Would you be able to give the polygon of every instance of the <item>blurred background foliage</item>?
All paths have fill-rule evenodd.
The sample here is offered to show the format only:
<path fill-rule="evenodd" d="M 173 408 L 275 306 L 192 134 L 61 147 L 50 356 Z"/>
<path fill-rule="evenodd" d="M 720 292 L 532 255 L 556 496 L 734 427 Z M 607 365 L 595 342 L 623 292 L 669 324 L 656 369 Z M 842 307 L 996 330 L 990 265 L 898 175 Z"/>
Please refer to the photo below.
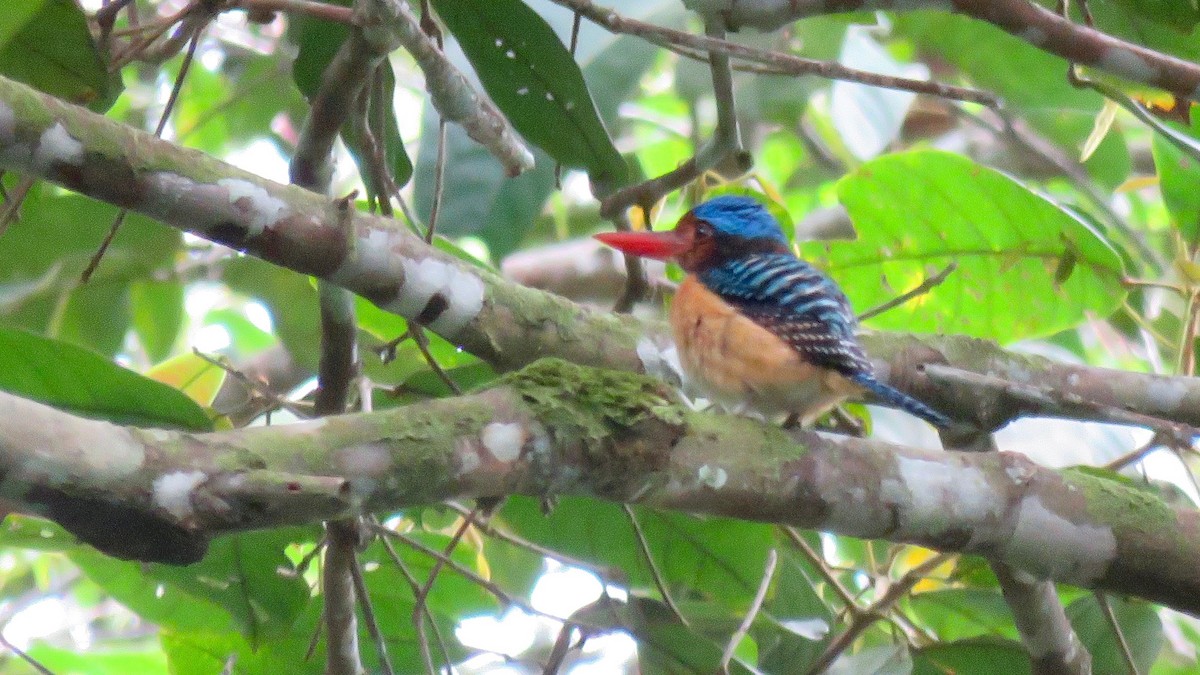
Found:
<path fill-rule="evenodd" d="M 1003 110 L 826 79 L 736 72 L 737 111 L 755 168 L 741 183 L 787 207 L 800 254 L 831 272 L 861 312 L 910 289 L 954 264 L 944 284 L 867 322 L 870 328 L 967 334 L 1067 361 L 1149 372 L 1194 374 L 1200 279 L 1200 119 L 1183 103 L 1123 82 L 1111 84 L 1158 112 L 1150 125 L 1100 95 L 1068 84 L 1066 63 L 979 21 L 922 10 L 904 14 L 850 14 L 802 20 L 778 33 L 737 35 L 741 42 L 866 69 L 979 87 L 1004 100 Z M 426 601 L 442 643 L 431 650 L 463 672 L 536 673 L 555 658 L 571 673 L 712 672 L 760 584 L 770 550 L 779 554 L 765 603 L 734 653 L 733 672 L 804 673 L 848 626 L 863 630 L 831 666 L 838 673 L 1023 673 L 1030 667 L 993 575 L 979 559 L 949 556 L 927 571 L 933 553 L 918 548 L 566 498 L 547 516 L 530 499 L 512 498 L 485 531 L 470 530 Z M 306 414 L 319 352 L 317 293 L 313 281 L 130 214 L 86 285 L 78 282 L 113 223 L 117 208 L 9 174 L 0 237 L 0 387 L 81 414 L 132 424 L 200 430 L 287 421 Z M 540 271 L 565 267 L 584 279 L 579 300 L 612 303 L 617 261 L 587 244 L 553 249 L 604 227 L 590 189 L 609 189 L 674 169 L 711 135 L 716 118 L 707 65 L 584 22 L 573 41 L 571 13 L 545 0 L 434 0 L 447 28 L 447 54 L 477 79 L 535 148 L 536 168 L 514 179 L 455 125 L 448 126 L 438 245 L 527 281 L 558 289 Z M 223 537 L 200 565 L 176 568 L 108 560 L 46 521 L 11 514 L 0 527 L 0 616 L 4 639 L 54 673 L 319 673 L 323 668 L 314 550 L 322 535 L 317 527 Z M 227 11 L 205 26 L 162 135 L 283 183 L 310 95 L 347 29 L 310 16 Z M 23 0 L 0 7 L 0 73 L 137 127 L 153 131 L 182 69 L 181 44 L 155 58 L 107 49 L 93 20 L 99 0 Z M 362 554 L 377 621 L 398 672 L 420 672 L 432 628 L 414 622 L 416 591 L 461 520 L 451 506 L 379 515 L 398 538 L 376 541 Z M 1133 599 L 1107 598 L 1130 652 L 1124 653 L 1101 603 L 1089 593 L 1061 587 L 1068 615 L 1101 672 L 1196 673 L 1197 620 Z M 391 171 L 423 224 L 434 197 L 440 126 L 411 58 L 399 51 L 391 57 L 382 130 Z M 377 409 L 449 394 L 407 333 L 405 320 L 357 302 L 363 371 Z M 997 441 L 1051 466 L 1110 464 L 1148 440 L 1125 427 L 1043 420 L 1014 423 Z M 1098 28 L 1193 62 L 1200 59 L 1195 3 L 1146 0 L 1092 1 Z M 1194 457 L 1159 451 L 1128 465 L 1132 476 L 1174 483 L 1184 500 L 1195 500 Z M 480 361 L 433 335 L 430 353 L 461 386 L 479 386 L 496 375 Z M 674 0 L 608 0 L 623 15 L 699 31 L 701 25 Z M 874 434 L 914 445 L 936 443 L 927 430 L 898 415 L 871 408 Z M 186 0 L 136 0 L 142 23 L 171 29 Z M 647 220 L 666 228 L 701 195 L 695 186 L 668 197 Z M 335 194 L 360 187 L 356 153 L 339 148 Z M 3 672 L 36 672 L 11 649 L 0 652 Z M 887 606 L 871 607 L 891 585 L 908 581 L 912 589 Z M 510 46 L 513 57 L 488 56 L 494 40 Z M 121 12 L 114 35 L 138 35 Z M 374 649 L 363 649 L 371 671 L 380 668 Z M 663 603 L 671 594 L 686 623 Z M 642 311 L 661 309 L 661 292 Z"/>

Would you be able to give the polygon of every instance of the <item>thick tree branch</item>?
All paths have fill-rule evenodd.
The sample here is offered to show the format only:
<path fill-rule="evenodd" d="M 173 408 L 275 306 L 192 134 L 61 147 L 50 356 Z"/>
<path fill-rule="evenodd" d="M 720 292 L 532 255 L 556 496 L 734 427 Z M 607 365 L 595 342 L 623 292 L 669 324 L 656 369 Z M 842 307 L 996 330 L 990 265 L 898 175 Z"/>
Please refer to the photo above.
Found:
<path fill-rule="evenodd" d="M 763 30 L 773 30 L 803 17 L 857 11 L 930 9 L 949 10 L 990 23 L 1044 51 L 1136 82 L 1154 86 L 1194 101 L 1200 101 L 1200 66 L 1111 36 L 1087 26 L 1076 24 L 1028 0 L 872 0 L 767 0 L 751 2 L 740 0 L 685 0 L 684 4 L 702 15 L 721 15 L 732 26 L 750 26 Z"/>
<path fill-rule="evenodd" d="M 180 563 L 197 560 L 208 538 L 217 533 L 323 520 L 471 497 L 565 494 L 792 525 L 860 537 L 883 539 L 981 555 L 1042 578 L 1147 598 L 1190 613 L 1200 613 L 1200 512 L 1174 510 L 1153 494 L 1080 471 L 1054 472 L 1010 453 L 944 453 L 804 431 L 792 433 L 748 419 L 692 413 L 669 401 L 670 391 L 653 378 L 542 361 L 507 378 L 499 387 L 480 393 L 375 413 L 330 417 L 297 424 L 201 434 L 128 428 L 79 418 L 8 394 L 0 394 L 0 491 L 19 508 L 48 516 L 111 555 Z"/>
<path fill-rule="evenodd" d="M 332 281 L 401 316 L 427 326 L 503 371 L 513 370 L 549 354 L 580 364 L 661 375 L 668 374 L 671 348 L 665 325 L 585 308 L 554 295 L 519 286 L 436 250 L 392 220 L 339 208 L 338 202 L 295 187 L 269 182 L 198 152 L 185 149 L 0 77 L 0 166 L 40 177 L 305 274 Z M 1200 427 L 1200 378 L 1158 376 L 1092 367 L 1056 364 L 1046 359 L 1007 352 L 990 342 L 962 337 L 867 334 L 862 340 L 888 382 L 963 420 L 992 430 L 1022 415 L 1046 415 L 1106 421 L 1105 408 L 1122 410 Z M 1019 383 L 1034 383 L 1051 394 L 1036 402 L 997 388 L 981 393 L 969 385 L 945 381 L 936 385 L 922 370 L 930 362 Z M 1095 403 L 1087 408 L 1068 403 L 1081 400 Z"/>

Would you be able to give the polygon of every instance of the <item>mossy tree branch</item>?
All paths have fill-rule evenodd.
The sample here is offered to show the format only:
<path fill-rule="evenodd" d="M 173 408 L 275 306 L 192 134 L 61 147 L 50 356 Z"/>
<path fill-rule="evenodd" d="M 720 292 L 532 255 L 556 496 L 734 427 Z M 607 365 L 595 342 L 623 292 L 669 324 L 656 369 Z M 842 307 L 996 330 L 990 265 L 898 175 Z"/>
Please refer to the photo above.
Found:
<path fill-rule="evenodd" d="M 331 281 L 364 297 L 385 309 L 426 325 L 502 371 L 511 371 L 548 354 L 585 365 L 656 374 L 663 368 L 662 350 L 668 341 L 665 325 L 588 309 L 557 296 L 517 285 L 437 250 L 389 219 L 339 208 L 339 201 L 262 179 L 198 152 L 185 149 L 0 77 L 0 167 L 42 178 L 297 271 Z M 1165 377 L 1083 366 L 1068 366 L 1005 351 L 993 343 L 960 337 L 881 334 L 864 336 L 864 343 L 890 382 L 964 421 L 991 430 L 1020 415 L 1052 415 L 1080 419 L 1109 420 L 1104 406 L 1200 427 L 1200 378 Z M 1040 386 L 1050 394 L 1036 402 L 1000 388 L 984 392 L 950 382 L 933 383 L 922 371 L 931 362 L 966 371 Z M 1102 405 L 1086 409 L 1070 403 L 1081 399 Z"/>
<path fill-rule="evenodd" d="M 330 417 L 298 424 L 199 434 L 122 427 L 76 417 L 20 398 L 0 393 L 0 418 L 9 420 L 0 436 L 2 495 L 20 509 L 46 515 L 105 552 L 127 558 L 185 563 L 199 559 L 209 538 L 220 533 L 348 517 L 365 511 L 384 512 L 446 500 L 507 495 L 582 495 L 605 500 L 770 522 L 977 554 L 1043 578 L 1141 597 L 1200 614 L 1200 513 L 1172 509 L 1157 496 L 1117 481 L 1079 471 L 1054 472 L 1012 453 L 943 453 L 803 431 L 792 433 L 748 419 L 694 413 L 672 401 L 673 393 L 655 378 L 543 360 L 502 380 L 496 387 L 474 394 L 375 413 Z"/>

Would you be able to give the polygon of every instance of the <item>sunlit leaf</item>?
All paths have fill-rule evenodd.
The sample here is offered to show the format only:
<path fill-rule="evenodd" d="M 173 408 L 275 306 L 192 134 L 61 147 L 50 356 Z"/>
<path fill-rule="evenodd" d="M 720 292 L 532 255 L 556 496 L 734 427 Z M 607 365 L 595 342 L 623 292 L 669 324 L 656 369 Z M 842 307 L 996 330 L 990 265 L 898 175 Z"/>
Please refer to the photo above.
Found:
<path fill-rule="evenodd" d="M 119 73 L 109 71 L 107 62 L 98 49 L 88 25 L 88 20 L 79 4 L 72 0 L 22 0 L 7 3 L 0 15 L 0 73 L 63 99 L 101 111 L 107 110 L 121 92 L 122 86 Z"/>
<path fill-rule="evenodd" d="M 853 219 L 859 238 L 852 242 L 806 243 L 802 254 L 824 268 L 841 284 L 859 311 L 877 306 L 911 289 L 953 262 L 958 267 L 939 287 L 869 321 L 870 326 L 899 330 L 958 333 L 1008 342 L 1051 334 L 1081 323 L 1089 314 L 1104 317 L 1120 306 L 1124 297 L 1122 261 L 1115 251 L 1082 220 L 1012 178 L 957 155 L 936 151 L 920 151 L 885 156 L 863 166 L 839 182 L 839 196 Z"/>
<path fill-rule="evenodd" d="M 169 385 L 188 395 L 191 399 L 203 406 L 211 406 L 226 377 L 226 371 L 191 351 L 177 356 L 156 365 L 145 373 L 147 377 Z"/>
<path fill-rule="evenodd" d="M 211 429 L 211 422 L 202 409 L 179 391 L 122 367 L 86 349 L 21 331 L 0 328 L 0 389 L 68 411 L 117 423 L 157 427 L 175 427 L 193 430 Z"/>
<path fill-rule="evenodd" d="M 550 27 L 540 16 L 519 0 L 490 0 L 486 1 L 434 0 L 433 4 L 470 59 L 487 92 L 522 135 L 565 166 L 585 168 L 594 182 L 614 188 L 625 182 L 628 169 L 604 127 L 578 65 Z"/>

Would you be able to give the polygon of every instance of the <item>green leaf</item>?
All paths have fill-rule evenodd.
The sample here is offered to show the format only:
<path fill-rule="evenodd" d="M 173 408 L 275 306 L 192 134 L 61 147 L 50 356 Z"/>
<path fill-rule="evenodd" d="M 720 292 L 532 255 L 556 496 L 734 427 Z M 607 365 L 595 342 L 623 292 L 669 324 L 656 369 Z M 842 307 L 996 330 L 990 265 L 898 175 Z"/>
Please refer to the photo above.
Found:
<path fill-rule="evenodd" d="M 664 673 L 706 673 L 721 672 L 719 668 L 725 644 L 714 641 L 713 636 L 703 634 L 695 626 L 691 628 L 682 624 L 664 603 L 632 596 L 626 610 L 629 616 L 625 626 L 637 639 L 639 644 L 638 655 L 641 672 L 649 674 Z M 751 675 L 752 671 L 736 657 L 729 664 L 728 673 L 740 675 Z M 737 627 L 738 617 L 729 614 L 724 623 L 728 623 L 728 630 L 723 632 L 726 638 Z M 608 613 L 608 608 L 601 608 L 592 613 L 598 616 Z"/>
<path fill-rule="evenodd" d="M 434 0 L 433 5 L 466 53 L 489 95 L 522 135 L 565 166 L 586 168 L 594 182 L 611 189 L 626 182 L 628 169 L 604 127 L 578 65 L 545 20 L 520 0 Z"/>
<path fill-rule="evenodd" d="M 1132 14 L 1144 19 L 1169 26 L 1185 34 L 1190 32 L 1200 20 L 1200 6 L 1193 0 L 1112 0 L 1112 3 Z"/>
<path fill-rule="evenodd" d="M 486 244 L 493 259 L 498 260 L 519 247 L 554 188 L 554 164 L 545 154 L 535 150 L 535 168 L 514 178 L 508 178 L 486 149 L 473 141 L 455 124 L 447 128 L 446 162 L 443 194 L 455 196 L 442 201 L 436 231 L 447 236 L 477 235 Z M 432 191 L 438 133 L 437 113 L 428 104 L 425 109 L 414 183 L 414 201 L 419 214 L 427 223 L 433 199 Z"/>
<path fill-rule="evenodd" d="M 751 634 L 757 642 L 759 655 L 758 665 L 765 672 L 807 671 L 812 663 L 824 650 L 832 639 L 835 617 L 815 589 L 820 580 L 808 561 L 800 556 L 795 548 L 789 545 L 781 550 L 772 593 L 764 604 L 762 611 L 752 627 Z M 820 543 L 815 533 L 804 533 L 816 550 L 820 550 Z"/>
<path fill-rule="evenodd" d="M 133 327 L 144 349 L 152 362 L 159 362 L 169 356 L 184 321 L 184 286 L 177 281 L 165 281 L 146 280 L 133 282 L 130 291 L 130 303 Z"/>
<path fill-rule="evenodd" d="M 722 518 L 700 518 L 682 514 L 635 508 L 635 512 L 664 581 L 669 587 L 698 598 L 710 598 L 741 607 L 751 599 L 759 584 L 773 536 L 769 526 Z M 513 497 L 506 501 L 500 515 L 513 529 L 526 538 L 601 567 L 621 570 L 629 577 L 628 586 L 635 591 L 656 592 L 652 576 L 627 517 L 618 505 L 581 498 L 565 498 L 558 502 L 549 516 L 543 515 L 535 499 Z"/>
<path fill-rule="evenodd" d="M 121 647 L 111 647 L 99 645 L 91 645 L 85 650 L 61 648 L 42 643 L 28 649 L 27 654 L 52 673 L 86 673 L 90 675 L 126 675 L 130 673 L 157 673 L 166 672 L 167 662 L 164 652 L 154 643 L 139 647 L 135 644 Z"/>
<path fill-rule="evenodd" d="M 115 353 L 122 345 L 130 318 L 128 300 L 130 284 L 171 263 L 181 243 L 181 233 L 137 214 L 129 214 L 88 284 L 78 288 L 78 278 L 107 234 L 117 211 L 115 207 L 74 194 L 65 194 L 50 185 L 37 185 L 31 190 L 22 207 L 20 220 L 11 224 L 0 240 L 0 321 L 11 327 L 20 327 L 93 348 L 106 356 Z"/>
<path fill-rule="evenodd" d="M 283 529 L 225 536 L 215 539 L 203 561 L 184 567 L 122 561 L 107 557 L 88 547 L 80 547 L 70 553 L 71 558 L 89 578 L 144 619 L 178 630 L 226 630 L 231 622 L 253 644 L 289 635 L 295 620 L 310 600 L 308 586 L 302 578 L 290 573 L 295 568 L 284 554 L 284 547 L 296 540 L 315 540 L 317 533 L 297 528 Z"/>
<path fill-rule="evenodd" d="M 121 424 L 179 428 L 200 431 L 211 429 L 211 423 L 204 411 L 183 393 L 117 365 L 86 349 L 17 330 L 0 328 L 0 389 L 68 411 Z"/>
<path fill-rule="evenodd" d="M 89 29 L 87 18 L 79 4 L 73 0 L 23 0 L 7 3 L 0 15 L 0 74 L 27 84 L 70 102 L 83 105 L 99 112 L 107 111 L 122 91 L 120 72 L 109 72 L 107 60 L 100 53 Z"/>
<path fill-rule="evenodd" d="M 941 642 L 922 648 L 914 654 L 912 675 L 944 675 L 948 673 L 986 673 L 990 675 L 1026 675 L 1031 672 L 1028 653 L 1021 643 L 1013 640 L 979 638 L 952 642 Z M 1124 672 L 1098 669 L 1094 672 Z"/>
<path fill-rule="evenodd" d="M 1181 149 L 1158 134 L 1153 134 L 1151 149 L 1160 181 L 1160 187 L 1164 201 L 1171 216 L 1172 224 L 1178 228 L 1186 241 L 1195 244 L 1200 238 L 1200 188 L 1200 160 Z M 1195 139 L 1200 139 L 1200 115 L 1195 115 L 1190 129 L 1174 123 L 1166 124 Z"/>
<path fill-rule="evenodd" d="M 1092 656 L 1094 673 L 1116 673 L 1129 672 L 1118 640 L 1102 608 L 1093 594 L 1072 602 L 1067 608 L 1066 613 L 1081 642 Z M 1154 605 L 1141 600 L 1109 596 L 1108 601 L 1129 647 L 1138 672 L 1147 673 L 1161 650 L 1165 640 L 1161 621 Z"/>
<path fill-rule="evenodd" d="M 1104 317 L 1119 307 L 1125 295 L 1122 263 L 1115 251 L 1081 220 L 1009 177 L 957 155 L 936 151 L 921 151 L 885 156 L 866 164 L 839 181 L 838 192 L 860 235 L 854 242 L 807 243 L 802 248 L 804 257 L 827 270 L 841 284 L 861 312 L 910 290 L 952 262 L 958 267 L 941 286 L 869 321 L 870 326 L 884 329 L 957 333 L 1007 342 L 1048 335 L 1079 324 L 1088 314 Z"/>
<path fill-rule="evenodd" d="M 999 589 L 965 587 L 933 590 L 911 595 L 907 602 L 914 619 L 945 641 L 952 641 L 978 637 L 1002 637 L 1012 639 L 1019 638 L 1012 620 L 1011 613 Z"/>
<path fill-rule="evenodd" d="M 0 546 L 21 548 L 40 551 L 61 551 L 78 546 L 78 540 L 55 522 L 38 517 L 15 513 L 9 513 L 0 526 Z"/>
<path fill-rule="evenodd" d="M 230 288 L 248 297 L 258 299 L 270 312 L 275 333 L 299 366 L 315 373 L 318 367 L 320 338 L 319 311 L 315 286 L 307 276 L 249 257 L 241 257 L 226 262 L 221 278 Z"/>

